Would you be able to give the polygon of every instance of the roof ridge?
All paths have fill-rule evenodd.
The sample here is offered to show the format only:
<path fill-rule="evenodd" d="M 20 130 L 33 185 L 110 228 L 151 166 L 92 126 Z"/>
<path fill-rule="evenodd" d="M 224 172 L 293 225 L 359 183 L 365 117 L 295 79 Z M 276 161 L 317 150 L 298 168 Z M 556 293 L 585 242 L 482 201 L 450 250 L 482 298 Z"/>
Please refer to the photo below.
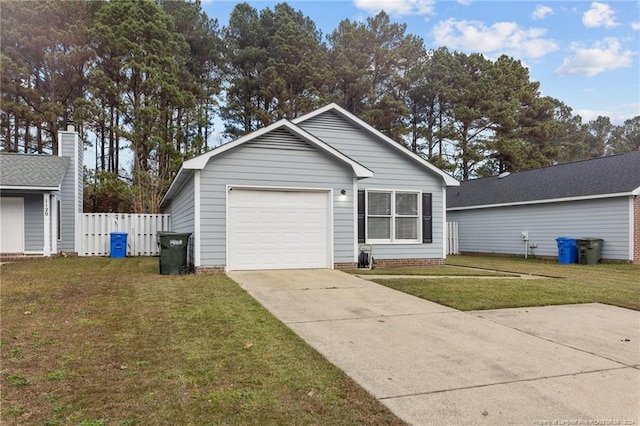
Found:
<path fill-rule="evenodd" d="M 519 174 L 521 173 L 539 171 L 541 170 L 563 166 L 600 160 L 607 158 L 618 157 L 631 154 L 636 155 L 640 154 L 640 151 L 629 151 L 631 152 L 620 153 L 585 159 L 571 161 L 563 163 L 559 163 L 540 167 L 509 172 L 509 175 Z M 495 175 L 490 176 L 486 176 L 470 179 L 466 181 L 477 181 L 485 179 L 497 179 L 502 172 Z"/>

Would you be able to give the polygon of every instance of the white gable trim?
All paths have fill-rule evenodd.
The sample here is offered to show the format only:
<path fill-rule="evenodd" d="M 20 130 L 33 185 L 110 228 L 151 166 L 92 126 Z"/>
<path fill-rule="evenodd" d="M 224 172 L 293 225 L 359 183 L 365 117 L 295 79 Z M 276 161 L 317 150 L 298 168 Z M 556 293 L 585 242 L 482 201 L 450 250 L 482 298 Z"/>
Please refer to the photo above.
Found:
<path fill-rule="evenodd" d="M 373 176 L 373 172 L 340 152 L 324 142 L 287 120 L 281 120 L 277 122 L 253 132 L 221 146 L 209 152 L 184 162 L 182 168 L 187 169 L 202 170 L 211 158 L 270 132 L 281 128 L 285 128 L 297 136 L 345 163 L 351 166 L 355 175 L 359 178 L 367 178 Z"/>
<path fill-rule="evenodd" d="M 601 199 L 634 196 L 633 191 L 628 193 L 598 194 L 599 195 L 582 196 L 559 198 L 517 202 L 495 204 L 483 205 L 477 205 L 461 207 L 453 207 L 447 208 L 447 211 L 459 211 L 492 208 L 528 205 L 546 204 L 553 203 L 586 200 Z"/>
<path fill-rule="evenodd" d="M 60 191 L 60 186 L 48 187 L 26 186 L 0 186 L 0 190 L 13 190 L 34 191 Z"/>
<path fill-rule="evenodd" d="M 634 222 L 635 217 L 634 212 L 634 205 L 635 197 L 629 197 L 628 202 L 629 206 L 628 215 L 628 226 L 627 224 L 628 232 L 628 239 L 629 245 L 628 243 L 629 248 L 628 259 L 632 261 L 635 259 L 634 254 L 635 244 L 634 237 L 634 233 L 635 229 Z"/>
<path fill-rule="evenodd" d="M 194 175 L 194 227 L 192 244 L 194 244 L 193 251 L 194 258 L 193 261 L 195 267 L 201 267 L 201 192 L 201 187 L 200 170 L 197 170 Z"/>
<path fill-rule="evenodd" d="M 329 111 L 335 111 L 358 126 L 371 133 L 394 148 L 413 159 L 426 168 L 442 177 L 446 186 L 459 186 L 460 182 L 416 154 L 410 151 L 365 122 L 334 103 L 332 103 L 291 121 L 295 124 L 298 124 Z"/>

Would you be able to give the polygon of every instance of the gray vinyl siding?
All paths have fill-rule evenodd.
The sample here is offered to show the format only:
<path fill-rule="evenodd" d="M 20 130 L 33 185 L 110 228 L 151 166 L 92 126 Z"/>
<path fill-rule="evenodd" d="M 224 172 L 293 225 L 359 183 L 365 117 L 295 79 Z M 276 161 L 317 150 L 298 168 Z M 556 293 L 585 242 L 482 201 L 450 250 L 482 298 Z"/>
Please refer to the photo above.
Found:
<path fill-rule="evenodd" d="M 195 206 L 194 201 L 194 178 L 193 174 L 185 183 L 166 210 L 171 216 L 171 232 L 192 233 L 189 243 L 188 251 L 189 263 L 193 263 L 193 248 L 195 243 L 194 238 L 194 210 Z"/>
<path fill-rule="evenodd" d="M 354 246 L 353 173 L 351 168 L 299 139 L 285 130 L 281 129 L 259 137 L 252 141 L 213 157 L 201 172 L 200 182 L 201 224 L 201 266 L 226 265 L 226 185 L 242 185 L 262 187 L 319 188 L 334 190 L 333 213 L 334 262 L 354 262 Z M 340 189 L 347 189 L 346 199 L 340 199 Z"/>
<path fill-rule="evenodd" d="M 44 245 L 44 230 L 43 207 L 43 195 L 39 193 L 40 194 L 34 194 L 24 195 L 24 213 L 25 251 L 30 252 L 42 252 Z"/>
<path fill-rule="evenodd" d="M 585 238 L 603 238 L 603 258 L 608 259 L 629 260 L 630 234 L 629 226 L 630 220 L 630 204 L 629 197 L 578 201 L 521 206 L 489 208 L 448 212 L 448 220 L 459 224 L 459 251 L 465 252 L 520 254 L 524 255 L 524 244 L 520 236 L 522 231 L 528 231 L 531 244 L 538 244 L 533 253 L 543 256 L 558 256 L 556 237 Z"/>
<path fill-rule="evenodd" d="M 301 122 L 299 126 L 374 172 L 374 177 L 358 181 L 358 189 L 378 189 L 417 190 L 432 194 L 433 228 L 433 243 L 425 244 L 375 244 L 373 250 L 373 258 L 386 259 L 423 258 L 443 258 L 443 181 L 441 177 L 426 169 L 418 163 L 369 133 L 355 126 L 337 114 L 331 111 Z"/>
<path fill-rule="evenodd" d="M 61 152 L 62 156 L 69 157 L 70 161 L 68 167 L 61 184 L 61 209 L 60 213 L 61 223 L 61 234 L 58 246 L 58 251 L 76 252 L 75 243 L 75 228 L 76 212 L 82 212 L 82 190 L 83 186 L 82 179 L 82 147 L 76 133 L 68 132 L 61 132 Z M 76 187 L 76 181 L 78 184 L 78 193 L 75 193 Z M 76 150 L 80 158 L 75 158 Z M 81 145 L 76 148 L 76 144 Z"/>

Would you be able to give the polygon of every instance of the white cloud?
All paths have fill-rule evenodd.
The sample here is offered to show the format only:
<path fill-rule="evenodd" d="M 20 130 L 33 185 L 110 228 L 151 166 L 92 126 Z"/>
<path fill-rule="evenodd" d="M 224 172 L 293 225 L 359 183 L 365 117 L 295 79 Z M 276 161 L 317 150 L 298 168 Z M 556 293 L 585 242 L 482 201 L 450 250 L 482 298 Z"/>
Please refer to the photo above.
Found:
<path fill-rule="evenodd" d="M 434 8 L 435 0 L 354 0 L 355 7 L 367 11 L 376 13 L 383 10 L 389 14 L 397 16 L 416 15 L 430 15 L 434 14 Z"/>
<path fill-rule="evenodd" d="M 478 52 L 492 55 L 505 53 L 516 58 L 538 58 L 558 49 L 557 44 L 551 40 L 543 38 L 547 30 L 540 28 L 523 29 L 516 22 L 499 22 L 487 27 L 483 22 L 448 19 L 437 24 L 432 31 L 435 40 L 438 45 L 445 46 L 451 49 L 461 50 L 469 52 Z"/>
<path fill-rule="evenodd" d="M 553 14 L 553 10 L 552 8 L 548 6 L 538 5 L 534 11 L 532 15 L 532 19 L 537 20 L 544 19 L 547 15 L 552 14 Z"/>
<path fill-rule="evenodd" d="M 636 31 L 640 31 L 640 22 L 632 22 L 631 25 L 632 30 Z"/>
<path fill-rule="evenodd" d="M 571 49 L 574 53 L 573 57 L 566 58 L 561 66 L 556 69 L 556 74 L 584 74 L 588 76 L 594 76 L 603 72 L 631 66 L 632 60 L 633 52 L 629 50 L 622 50 L 620 43 L 617 38 L 605 38 L 603 41 L 594 43 L 592 47 L 586 47 L 579 43 L 572 44 Z"/>
<path fill-rule="evenodd" d="M 590 9 L 583 14 L 582 22 L 587 27 L 593 28 L 600 27 L 604 27 L 609 28 L 617 26 L 618 24 L 615 20 L 615 12 L 606 4 L 597 2 L 593 2 Z"/>
<path fill-rule="evenodd" d="M 467 6 L 471 4 L 472 4 L 473 1 L 471 0 L 457 0 L 457 4 L 458 3 L 462 5 Z"/>
<path fill-rule="evenodd" d="M 640 114 L 640 104 L 623 104 L 625 105 L 620 105 L 610 110 L 600 110 L 582 109 L 574 110 L 573 113 L 581 116 L 583 124 L 594 120 L 601 116 L 605 116 L 610 118 L 612 124 L 617 125 L 622 125 L 626 119 L 627 120 L 637 116 Z"/>

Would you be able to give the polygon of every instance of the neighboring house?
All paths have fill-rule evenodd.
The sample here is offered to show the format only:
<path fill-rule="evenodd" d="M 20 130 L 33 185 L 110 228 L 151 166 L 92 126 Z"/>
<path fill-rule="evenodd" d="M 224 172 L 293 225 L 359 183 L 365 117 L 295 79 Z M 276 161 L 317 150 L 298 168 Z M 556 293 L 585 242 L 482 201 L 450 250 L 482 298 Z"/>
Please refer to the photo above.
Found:
<path fill-rule="evenodd" d="M 0 153 L 0 256 L 4 259 L 28 255 L 47 256 L 61 252 L 78 253 L 80 237 L 79 224 L 82 210 L 83 176 L 82 162 L 83 148 L 77 133 L 71 125 L 66 130 L 58 133 L 59 156 L 28 154 Z"/>
<path fill-rule="evenodd" d="M 171 230 L 192 233 L 190 259 L 197 271 L 225 270 L 320 268 L 344 268 L 356 266 L 360 243 L 373 244 L 373 255 L 377 265 L 442 265 L 446 254 L 444 229 L 446 221 L 445 203 L 447 187 L 460 185 L 456 180 L 338 106 L 332 104 L 292 121 L 283 120 L 216 148 L 183 164 L 160 205 L 171 215 Z"/>
<path fill-rule="evenodd" d="M 558 256 L 556 237 L 585 238 L 600 238 L 604 240 L 602 248 L 604 259 L 640 263 L 640 151 L 576 162 L 463 182 L 459 188 L 448 193 L 447 209 L 449 221 L 458 222 L 459 230 L 458 242 L 460 253 L 525 254 L 525 243 L 537 256 Z M 522 237 L 523 232 L 528 241 Z"/>

